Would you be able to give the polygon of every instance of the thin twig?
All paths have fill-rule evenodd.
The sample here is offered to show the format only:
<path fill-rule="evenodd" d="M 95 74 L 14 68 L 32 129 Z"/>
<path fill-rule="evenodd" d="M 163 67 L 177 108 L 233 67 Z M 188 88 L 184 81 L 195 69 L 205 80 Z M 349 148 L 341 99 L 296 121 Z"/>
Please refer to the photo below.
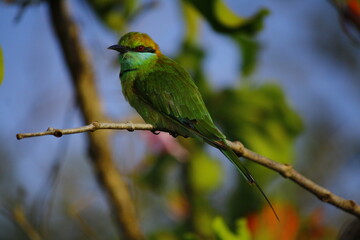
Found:
<path fill-rule="evenodd" d="M 265 157 L 248 149 L 241 143 L 228 141 L 227 143 L 234 151 L 237 155 L 248 159 L 279 173 L 285 178 L 291 179 L 294 182 L 316 196 L 322 201 L 332 205 L 355 216 L 360 217 L 360 206 L 354 200 L 347 200 L 335 194 L 302 175 L 298 172 L 289 164 L 282 164 Z M 130 122 L 126 123 L 110 123 L 94 122 L 88 125 L 76 128 L 68 129 L 60 129 L 48 128 L 48 130 L 44 132 L 30 133 L 21 133 L 16 135 L 17 139 L 29 138 L 38 136 L 51 135 L 58 137 L 63 135 L 87 132 L 91 132 L 102 129 L 110 129 L 134 131 L 137 130 L 160 131 L 159 129 L 155 129 L 151 124 L 135 124 Z"/>
<path fill-rule="evenodd" d="M 87 132 L 92 132 L 101 129 L 107 129 L 126 130 L 130 131 L 141 130 L 154 130 L 153 126 L 149 124 L 134 124 L 130 122 L 126 123 L 110 123 L 98 122 L 94 122 L 88 125 L 76 128 L 66 129 L 61 129 L 49 128 L 45 131 L 43 132 L 31 133 L 25 133 L 17 134 L 16 136 L 18 140 L 25 138 L 41 136 L 50 135 L 52 135 L 56 137 L 60 137 L 64 135 Z"/>
<path fill-rule="evenodd" d="M 30 240 L 41 240 L 42 238 L 41 236 L 34 227 L 28 220 L 25 214 L 23 207 L 19 205 L 17 205 L 12 209 L 11 214 L 11 216 L 14 221 L 23 231 Z"/>

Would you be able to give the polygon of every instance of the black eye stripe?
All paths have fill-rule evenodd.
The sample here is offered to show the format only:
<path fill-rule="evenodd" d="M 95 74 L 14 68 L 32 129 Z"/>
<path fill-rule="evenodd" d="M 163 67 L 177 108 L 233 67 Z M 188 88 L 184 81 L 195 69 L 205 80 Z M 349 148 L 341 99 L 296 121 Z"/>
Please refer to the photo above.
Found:
<path fill-rule="evenodd" d="M 144 50 L 140 52 L 146 52 L 155 53 L 155 49 L 154 49 L 151 47 L 144 47 Z M 134 48 L 129 48 L 130 51 L 139 52 L 136 47 Z"/>
<path fill-rule="evenodd" d="M 152 53 L 155 53 L 155 49 L 154 49 L 150 47 L 146 47 L 144 50 L 144 51 Z"/>
<path fill-rule="evenodd" d="M 144 47 L 144 50 L 140 52 L 145 52 L 154 53 L 157 51 L 151 47 Z M 122 47 L 126 49 L 123 49 L 127 51 L 126 52 L 132 51 L 133 52 L 139 52 L 136 47 L 132 48 L 130 47 L 126 47 L 124 46 Z"/>

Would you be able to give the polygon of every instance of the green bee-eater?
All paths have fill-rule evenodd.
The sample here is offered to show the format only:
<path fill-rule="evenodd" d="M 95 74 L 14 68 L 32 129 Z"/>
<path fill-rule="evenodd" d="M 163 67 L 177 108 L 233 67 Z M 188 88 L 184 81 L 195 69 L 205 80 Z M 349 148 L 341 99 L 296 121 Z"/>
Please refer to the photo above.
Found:
<path fill-rule="evenodd" d="M 184 68 L 171 59 L 161 53 L 159 47 L 147 34 L 136 32 L 130 32 L 123 36 L 116 45 L 111 46 L 108 48 L 119 52 L 119 60 L 121 67 L 120 77 L 123 93 L 128 102 L 130 103 L 147 123 L 152 124 L 156 129 L 166 131 L 175 137 L 179 135 L 186 137 L 191 137 L 200 138 L 209 144 L 217 148 L 233 163 L 234 163 L 249 183 L 256 185 L 271 207 L 270 202 L 249 172 L 244 166 L 238 157 L 226 143 L 226 137 L 215 125 L 205 105 L 201 95 L 198 89 L 190 75 Z"/>

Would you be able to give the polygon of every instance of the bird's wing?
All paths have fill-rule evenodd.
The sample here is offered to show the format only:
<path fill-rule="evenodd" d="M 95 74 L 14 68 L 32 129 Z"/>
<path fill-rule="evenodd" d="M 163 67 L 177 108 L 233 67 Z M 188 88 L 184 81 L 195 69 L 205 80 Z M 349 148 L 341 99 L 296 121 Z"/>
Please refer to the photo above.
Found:
<path fill-rule="evenodd" d="M 165 115 L 180 124 L 195 131 L 197 134 L 205 139 L 212 140 L 224 139 L 224 135 L 217 129 L 212 120 L 205 105 L 198 89 L 191 77 L 180 65 L 178 65 L 172 60 L 163 56 L 153 68 L 157 71 L 152 71 L 143 76 L 136 79 L 134 85 L 134 90 L 138 96 L 160 113 Z"/>
<path fill-rule="evenodd" d="M 134 89 L 138 97 L 151 106 L 155 110 L 171 119 L 176 124 L 180 124 L 204 139 L 208 143 L 219 149 L 229 160 L 235 164 L 248 182 L 255 185 L 269 204 L 277 218 L 278 217 L 273 207 L 265 194 L 252 176 L 230 147 L 226 144 L 225 137 L 215 126 L 202 99 L 201 95 L 191 77 L 182 67 L 169 58 L 164 57 L 152 68 L 157 70 L 149 73 L 136 79 L 134 85 Z M 217 145 L 219 139 L 225 146 Z"/>

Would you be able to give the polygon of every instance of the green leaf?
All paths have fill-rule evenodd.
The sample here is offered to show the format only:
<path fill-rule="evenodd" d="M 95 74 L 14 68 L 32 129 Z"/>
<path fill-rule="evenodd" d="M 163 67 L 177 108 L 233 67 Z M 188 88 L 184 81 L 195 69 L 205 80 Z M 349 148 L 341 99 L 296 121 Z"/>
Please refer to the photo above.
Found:
<path fill-rule="evenodd" d="M 184 42 L 188 43 L 189 45 L 195 43 L 198 36 L 199 28 L 200 17 L 201 17 L 197 10 L 190 4 L 186 1 L 182 1 L 182 5 L 184 22 L 186 26 L 185 29 L 186 31 L 184 35 Z"/>
<path fill-rule="evenodd" d="M 251 234 L 247 224 L 247 220 L 245 218 L 241 218 L 243 219 L 239 219 L 236 223 L 237 227 L 237 231 L 239 238 L 240 236 L 239 240 L 248 240 L 252 239 L 251 236 Z"/>
<path fill-rule="evenodd" d="M 190 175 L 191 183 L 196 192 L 202 194 L 212 191 L 219 187 L 223 178 L 221 165 L 220 162 L 210 158 L 209 156 L 202 151 L 198 151 L 200 152 L 192 153 L 190 161 L 191 166 L 190 171 Z"/>
<path fill-rule="evenodd" d="M 249 230 L 247 226 L 247 222 L 246 219 L 241 219 L 237 221 L 236 226 L 237 224 L 236 234 L 230 231 L 228 227 L 225 223 L 222 217 L 216 217 L 213 222 L 213 229 L 218 240 L 249 240 L 251 239 L 251 235 Z"/>
<path fill-rule="evenodd" d="M 241 71 L 243 75 L 244 76 L 248 76 L 254 71 L 256 66 L 258 53 L 260 49 L 260 44 L 252 38 L 249 37 L 241 34 L 237 35 L 233 35 L 235 36 L 233 37 L 241 49 L 242 53 L 242 58 Z"/>
<path fill-rule="evenodd" d="M 254 71 L 256 64 L 257 56 L 259 48 L 259 43 L 254 38 L 259 31 L 263 29 L 263 23 L 265 18 L 270 12 L 266 9 L 261 9 L 252 16 L 247 18 L 237 15 L 230 9 L 226 5 L 223 0 L 211 0 L 207 1 L 197 0 L 186 0 L 190 3 L 198 10 L 215 31 L 229 36 L 237 43 L 242 52 L 242 61 L 241 70 L 244 76 L 248 76 Z"/>
<path fill-rule="evenodd" d="M 199 11 L 210 24 L 216 32 L 231 34 L 236 33 L 241 33 L 249 35 L 253 35 L 263 28 L 262 27 L 263 19 L 268 15 L 269 11 L 265 9 L 261 9 L 256 13 L 252 17 L 246 18 L 239 16 L 232 11 L 227 7 L 223 1 L 219 0 L 210 0 L 206 1 L 198 0 L 186 0 L 189 2 Z"/>
<path fill-rule="evenodd" d="M 232 233 L 226 225 L 224 221 L 221 217 L 216 217 L 213 222 L 213 230 L 214 230 L 216 235 L 219 240 L 238 240 L 238 239 L 235 234 Z"/>
<path fill-rule="evenodd" d="M 2 50 L 0 46 L 0 85 L 2 84 L 4 76 L 4 60 Z"/>
<path fill-rule="evenodd" d="M 111 29 L 117 32 L 121 31 L 126 28 L 127 24 L 136 13 L 136 9 L 138 9 L 138 0 L 121 0 L 123 1 L 115 0 L 90 0 L 87 1 L 89 5 L 97 15 L 103 22 L 106 25 Z"/>

